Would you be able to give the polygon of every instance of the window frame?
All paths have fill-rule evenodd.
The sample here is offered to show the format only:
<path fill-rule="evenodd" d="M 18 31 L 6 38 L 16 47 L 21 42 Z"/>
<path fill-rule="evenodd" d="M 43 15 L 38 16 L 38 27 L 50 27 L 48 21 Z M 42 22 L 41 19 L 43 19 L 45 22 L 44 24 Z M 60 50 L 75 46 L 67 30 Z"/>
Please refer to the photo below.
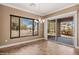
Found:
<path fill-rule="evenodd" d="M 39 35 L 39 23 L 37 25 L 37 33 L 38 34 L 34 35 L 34 20 L 36 19 L 24 17 L 20 16 L 12 15 L 11 13 L 10 18 L 10 39 L 19 38 L 24 37 L 37 36 Z M 20 33 L 21 35 L 20 28 L 20 24 L 21 18 L 28 19 L 33 21 L 32 26 L 32 35 L 21 36 Z M 12 30 L 11 26 L 12 22 L 12 17 L 18 17 L 19 18 L 18 22 L 19 20 L 19 34 L 18 32 L 19 36 L 15 37 L 11 37 L 12 35 Z M 37 21 L 39 22 L 39 20 Z"/>
<path fill-rule="evenodd" d="M 39 20 L 37 20 L 38 21 L 38 23 L 37 23 L 37 34 L 35 34 L 33 33 L 34 36 L 36 36 L 39 35 Z M 34 26 L 34 23 L 33 23 L 33 26 Z M 34 28 L 34 27 L 33 27 Z M 34 31 L 33 32 L 34 32 Z"/>

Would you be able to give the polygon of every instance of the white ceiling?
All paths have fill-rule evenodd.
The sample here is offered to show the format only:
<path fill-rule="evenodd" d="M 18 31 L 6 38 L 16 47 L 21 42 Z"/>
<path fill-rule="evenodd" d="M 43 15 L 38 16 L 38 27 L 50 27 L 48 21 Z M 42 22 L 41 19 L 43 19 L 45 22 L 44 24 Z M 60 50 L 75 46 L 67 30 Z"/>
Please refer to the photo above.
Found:
<path fill-rule="evenodd" d="M 52 12 L 54 12 L 68 7 L 75 5 L 76 4 L 70 3 L 9 3 L 5 4 L 2 5 L 5 5 L 19 9 L 32 13 L 37 15 L 44 16 L 51 13 Z M 32 4 L 32 5 L 31 6 L 31 4 Z"/>

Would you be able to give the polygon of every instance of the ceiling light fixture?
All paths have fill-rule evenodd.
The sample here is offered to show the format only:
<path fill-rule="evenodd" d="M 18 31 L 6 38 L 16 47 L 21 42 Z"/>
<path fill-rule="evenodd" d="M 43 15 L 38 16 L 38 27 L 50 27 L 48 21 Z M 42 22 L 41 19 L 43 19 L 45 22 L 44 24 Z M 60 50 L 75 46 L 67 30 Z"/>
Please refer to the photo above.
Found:
<path fill-rule="evenodd" d="M 30 6 L 35 7 L 37 5 L 35 3 L 31 3 Z"/>

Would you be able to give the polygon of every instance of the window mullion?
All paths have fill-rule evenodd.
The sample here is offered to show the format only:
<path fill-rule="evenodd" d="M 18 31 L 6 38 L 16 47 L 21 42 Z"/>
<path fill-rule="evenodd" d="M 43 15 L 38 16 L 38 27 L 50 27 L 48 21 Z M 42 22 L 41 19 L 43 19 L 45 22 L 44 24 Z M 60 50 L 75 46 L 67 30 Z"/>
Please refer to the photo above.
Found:
<path fill-rule="evenodd" d="M 19 18 L 19 38 L 20 36 L 20 16 Z"/>

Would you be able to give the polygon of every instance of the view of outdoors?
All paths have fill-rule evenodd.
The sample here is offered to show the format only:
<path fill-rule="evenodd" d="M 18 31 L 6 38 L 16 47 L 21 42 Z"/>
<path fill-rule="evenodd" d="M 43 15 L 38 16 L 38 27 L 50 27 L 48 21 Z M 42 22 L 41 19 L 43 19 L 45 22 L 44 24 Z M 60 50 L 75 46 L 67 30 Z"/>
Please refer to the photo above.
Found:
<path fill-rule="evenodd" d="M 74 38 L 73 33 L 74 23 L 72 18 L 68 19 L 63 20 L 65 19 L 52 20 L 48 20 L 48 38 L 49 40 L 53 40 L 64 43 L 71 45 L 73 45 L 73 36 Z M 56 34 L 56 35 L 55 36 L 55 34 Z"/>
<path fill-rule="evenodd" d="M 61 35 L 72 36 L 73 36 L 73 21 L 70 21 L 66 22 L 61 22 Z"/>
<path fill-rule="evenodd" d="M 48 23 L 48 35 L 55 35 L 55 21 L 53 20 L 49 20 Z"/>
<path fill-rule="evenodd" d="M 11 22 L 12 20 L 11 29 L 11 37 L 19 37 L 19 18 L 15 17 L 12 17 L 12 18 Z"/>
<path fill-rule="evenodd" d="M 25 18 L 21 17 L 11 16 L 11 38 L 15 37 L 28 36 L 33 35 L 31 36 L 36 35 L 38 35 L 38 29 L 39 21 L 37 20 L 33 20 L 29 18 Z"/>
<path fill-rule="evenodd" d="M 34 20 L 34 35 L 37 35 L 38 33 L 38 22 L 39 24 L 38 20 Z"/>
<path fill-rule="evenodd" d="M 62 21 L 64 22 L 60 22 L 60 31 L 61 35 L 72 36 L 73 36 L 73 21 Z M 49 20 L 48 23 L 48 35 L 55 35 L 55 21 L 53 20 Z"/>
<path fill-rule="evenodd" d="M 20 36 L 25 36 L 32 35 L 33 29 L 32 30 L 33 24 L 33 20 L 22 18 L 20 18 Z"/>

